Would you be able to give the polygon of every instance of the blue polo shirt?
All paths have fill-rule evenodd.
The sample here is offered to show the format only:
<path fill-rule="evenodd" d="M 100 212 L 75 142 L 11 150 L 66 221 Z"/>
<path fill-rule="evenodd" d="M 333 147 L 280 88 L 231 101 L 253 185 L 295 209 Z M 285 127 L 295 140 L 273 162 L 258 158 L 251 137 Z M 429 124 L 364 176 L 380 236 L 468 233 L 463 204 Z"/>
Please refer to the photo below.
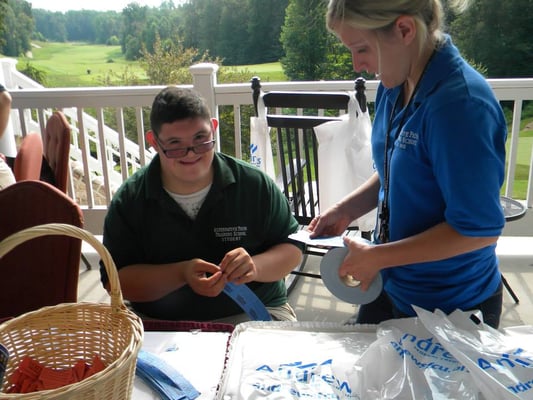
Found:
<path fill-rule="evenodd" d="M 445 43 L 436 51 L 419 83 L 419 87 L 408 109 L 402 109 L 402 99 L 391 117 L 397 97 L 401 94 L 401 87 L 387 89 L 379 85 L 376 101 L 376 117 L 373 124 L 372 143 L 374 159 L 381 181 L 380 200 L 383 196 L 385 134 L 389 133 L 389 149 L 394 142 L 394 151 L 388 150 L 390 165 L 389 203 L 390 217 L 390 240 L 394 241 L 415 235 L 445 221 L 461 234 L 466 236 L 487 237 L 500 235 L 504 224 L 504 218 L 499 198 L 500 189 L 504 180 L 506 124 L 502 110 L 486 80 L 463 60 L 448 36 Z M 501 281 L 495 249 L 494 245 L 440 261 L 407 265 L 384 270 L 385 289 L 395 304 L 403 312 L 414 316 L 411 303 L 432 311 L 437 307 L 445 312 L 473 307 L 485 300 L 494 293 Z M 398 129 L 403 118 L 404 125 Z"/>

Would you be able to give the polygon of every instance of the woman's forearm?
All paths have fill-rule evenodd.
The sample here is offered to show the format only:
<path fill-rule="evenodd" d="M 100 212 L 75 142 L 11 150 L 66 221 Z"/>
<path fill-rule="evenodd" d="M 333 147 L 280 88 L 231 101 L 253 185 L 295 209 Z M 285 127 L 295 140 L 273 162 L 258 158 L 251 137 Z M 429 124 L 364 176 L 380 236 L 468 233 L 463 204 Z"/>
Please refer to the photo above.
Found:
<path fill-rule="evenodd" d="M 353 221 L 354 220 L 368 213 L 377 207 L 379 190 L 380 186 L 378 175 L 376 171 L 368 180 L 352 192 L 339 201 L 338 205 L 343 213 L 349 214 Z"/>
<path fill-rule="evenodd" d="M 378 265 L 382 268 L 416 263 L 436 261 L 452 257 L 488 246 L 495 243 L 499 237 L 471 237 L 462 235 L 448 224 L 444 222 L 433 227 L 419 234 L 404 239 L 375 246 L 370 251 L 373 253 Z"/>

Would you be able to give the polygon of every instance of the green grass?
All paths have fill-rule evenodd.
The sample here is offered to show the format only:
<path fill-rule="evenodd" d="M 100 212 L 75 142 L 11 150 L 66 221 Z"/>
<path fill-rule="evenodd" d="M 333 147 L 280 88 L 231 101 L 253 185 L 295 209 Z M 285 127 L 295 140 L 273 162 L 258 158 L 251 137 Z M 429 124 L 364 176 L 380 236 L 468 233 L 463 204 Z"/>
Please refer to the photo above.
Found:
<path fill-rule="evenodd" d="M 274 62 L 270 63 L 249 65 L 243 65 L 236 68 L 245 68 L 248 70 L 253 72 L 253 74 L 260 77 L 261 81 L 277 82 L 282 81 L 287 81 L 287 78 L 282 69 L 280 62 Z"/>
<path fill-rule="evenodd" d="M 127 67 L 129 75 L 133 74 L 139 78 L 142 83 L 148 84 L 146 74 L 137 61 L 127 61 L 120 50 L 120 46 L 95 45 L 75 42 L 64 43 L 44 42 L 35 42 L 31 58 L 23 57 L 19 58 L 18 68 L 23 69 L 27 62 L 46 73 L 46 87 L 66 87 L 101 86 L 105 78 L 111 75 L 119 76 L 123 75 Z M 264 81 L 285 81 L 286 77 L 282 70 L 281 63 L 273 63 L 235 66 L 236 70 L 247 70 L 253 75 L 258 75 Z"/>
<path fill-rule="evenodd" d="M 64 43 L 36 42 L 35 44 L 41 47 L 34 47 L 32 51 L 33 58 L 19 58 L 18 66 L 20 70 L 28 62 L 35 67 L 45 72 L 47 80 L 46 87 L 65 87 L 100 86 L 103 78 L 111 72 L 120 75 L 124 73 L 126 67 L 141 79 L 146 79 L 146 75 L 137 62 L 127 61 L 122 54 L 119 46 L 92 45 L 81 43 Z"/>

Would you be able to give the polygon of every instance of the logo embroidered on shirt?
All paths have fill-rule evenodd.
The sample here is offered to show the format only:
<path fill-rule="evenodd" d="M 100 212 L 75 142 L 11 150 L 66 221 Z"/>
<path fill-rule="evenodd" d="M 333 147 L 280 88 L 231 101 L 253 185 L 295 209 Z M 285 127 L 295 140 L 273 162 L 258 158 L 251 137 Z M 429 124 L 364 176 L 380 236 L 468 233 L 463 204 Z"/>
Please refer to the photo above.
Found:
<path fill-rule="evenodd" d="M 408 145 L 409 146 L 416 146 L 418 143 L 419 135 L 417 132 L 407 131 L 402 131 L 399 138 L 398 139 L 397 143 L 397 147 L 401 149 L 406 149 Z"/>
<path fill-rule="evenodd" d="M 223 242 L 234 242 L 241 241 L 243 237 L 247 236 L 247 226 L 234 226 L 232 227 L 218 227 L 214 228 L 214 235 L 218 238 Z"/>

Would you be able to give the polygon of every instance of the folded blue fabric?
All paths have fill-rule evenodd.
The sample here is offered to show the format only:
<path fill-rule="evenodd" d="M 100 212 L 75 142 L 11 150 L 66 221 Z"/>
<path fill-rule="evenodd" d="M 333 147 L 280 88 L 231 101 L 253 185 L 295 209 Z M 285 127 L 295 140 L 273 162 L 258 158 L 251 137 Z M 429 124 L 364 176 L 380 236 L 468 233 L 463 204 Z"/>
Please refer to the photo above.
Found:
<path fill-rule="evenodd" d="M 140 377 L 145 383 L 158 393 L 162 400 L 191 400 L 197 398 L 200 394 L 188 380 L 181 375 L 178 371 L 163 360 L 154 354 L 140 349 L 137 360 L 136 375 Z"/>
<path fill-rule="evenodd" d="M 272 319 L 266 308 L 259 298 L 255 294 L 247 285 L 237 285 L 229 281 L 224 288 L 224 292 L 236 302 L 252 320 L 265 321 L 271 321 Z"/>

